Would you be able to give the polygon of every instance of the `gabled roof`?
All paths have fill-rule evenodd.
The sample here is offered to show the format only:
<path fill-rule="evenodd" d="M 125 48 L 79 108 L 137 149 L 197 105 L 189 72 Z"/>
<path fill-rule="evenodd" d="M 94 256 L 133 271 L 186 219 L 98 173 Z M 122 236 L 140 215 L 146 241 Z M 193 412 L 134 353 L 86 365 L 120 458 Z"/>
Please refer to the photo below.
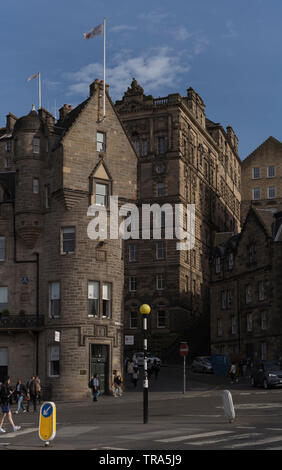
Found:
<path fill-rule="evenodd" d="M 274 145 L 281 148 L 281 153 L 282 151 L 282 143 L 277 139 L 272 136 L 270 136 L 244 159 L 243 161 L 242 159 L 242 164 L 243 164 L 249 159 L 255 156 L 258 152 L 263 150 L 263 149 L 268 147 L 272 145 L 272 146 Z"/>

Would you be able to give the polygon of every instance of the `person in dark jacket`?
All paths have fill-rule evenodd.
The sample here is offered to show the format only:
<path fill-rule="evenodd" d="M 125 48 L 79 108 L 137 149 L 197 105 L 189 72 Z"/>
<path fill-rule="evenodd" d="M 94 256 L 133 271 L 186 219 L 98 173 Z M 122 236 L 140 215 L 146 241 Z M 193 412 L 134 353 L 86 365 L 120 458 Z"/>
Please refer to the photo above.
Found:
<path fill-rule="evenodd" d="M 19 430 L 21 427 L 14 424 L 12 417 L 9 400 L 14 391 L 11 389 L 10 384 L 10 377 L 9 377 L 5 380 L 4 384 L 1 387 L 1 403 L 2 411 L 3 415 L 0 424 L 0 433 L 4 433 L 6 432 L 3 428 L 3 426 L 6 416 L 8 416 L 8 419 L 12 427 L 14 432 Z"/>
<path fill-rule="evenodd" d="M 34 396 L 35 384 L 35 376 L 32 376 L 26 385 L 27 393 L 27 412 L 29 412 L 30 403 L 31 401 L 33 402 L 34 412 L 36 409 L 36 393 Z M 31 384 L 32 386 L 32 392 L 31 389 Z"/>

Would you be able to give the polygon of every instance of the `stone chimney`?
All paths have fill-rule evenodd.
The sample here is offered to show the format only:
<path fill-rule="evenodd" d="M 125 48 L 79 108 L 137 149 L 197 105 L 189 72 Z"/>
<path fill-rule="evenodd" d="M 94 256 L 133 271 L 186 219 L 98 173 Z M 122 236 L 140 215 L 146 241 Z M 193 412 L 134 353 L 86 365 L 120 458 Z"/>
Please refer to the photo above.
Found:
<path fill-rule="evenodd" d="M 6 117 L 6 128 L 8 132 L 12 132 L 15 124 L 18 118 L 14 115 L 11 113 L 9 113 Z"/>
<path fill-rule="evenodd" d="M 91 83 L 89 88 L 90 90 L 90 96 L 94 96 L 93 95 L 96 89 L 97 90 L 103 91 L 104 80 L 99 81 L 98 79 L 94 79 L 96 80 L 92 83 Z M 106 84 L 106 91 L 108 94 L 109 89 L 109 85 Z"/>
<path fill-rule="evenodd" d="M 62 121 L 69 112 L 72 111 L 72 105 L 70 105 L 64 104 L 59 110 L 59 116 L 60 114 L 59 120 Z"/>

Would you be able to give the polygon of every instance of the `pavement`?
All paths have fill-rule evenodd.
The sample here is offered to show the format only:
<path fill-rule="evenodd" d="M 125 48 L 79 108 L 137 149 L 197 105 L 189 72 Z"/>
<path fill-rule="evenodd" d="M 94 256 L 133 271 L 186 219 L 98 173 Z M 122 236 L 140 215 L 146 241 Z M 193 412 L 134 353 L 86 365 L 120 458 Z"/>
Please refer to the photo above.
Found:
<path fill-rule="evenodd" d="M 7 421 L 4 426 L 8 433 L 0 436 L 0 450 L 47 450 L 87 450 L 106 452 L 110 450 L 114 452 L 146 450 L 158 450 L 162 452 L 185 450 L 240 448 L 282 448 L 282 430 L 280 425 L 282 417 L 282 389 L 268 390 L 250 387 L 248 378 L 240 378 L 238 384 L 231 384 L 229 378 L 203 374 L 196 374 L 187 369 L 186 374 L 186 390 L 183 394 L 183 368 L 179 365 L 168 365 L 162 367 L 157 380 L 152 376 L 149 383 L 149 423 L 143 424 L 143 391 L 142 372 L 137 388 L 126 378 L 123 396 L 115 398 L 111 395 L 102 395 L 96 403 L 89 397 L 79 401 L 66 401 L 56 402 L 57 416 L 57 430 L 55 438 L 47 449 L 38 436 L 39 412 L 13 415 L 14 423 L 23 427 L 19 432 L 13 434 Z M 236 420 L 231 425 L 224 415 L 221 391 L 225 389 L 231 390 L 236 410 Z"/>

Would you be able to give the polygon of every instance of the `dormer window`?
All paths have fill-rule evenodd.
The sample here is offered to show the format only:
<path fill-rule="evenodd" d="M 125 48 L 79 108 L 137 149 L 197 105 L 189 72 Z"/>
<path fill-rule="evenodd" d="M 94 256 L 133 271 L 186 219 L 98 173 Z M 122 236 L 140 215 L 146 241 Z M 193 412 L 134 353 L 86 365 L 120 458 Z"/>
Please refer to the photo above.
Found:
<path fill-rule="evenodd" d="M 108 201 L 109 185 L 107 184 L 100 183 L 96 182 L 95 189 L 95 204 L 107 207 Z"/>

